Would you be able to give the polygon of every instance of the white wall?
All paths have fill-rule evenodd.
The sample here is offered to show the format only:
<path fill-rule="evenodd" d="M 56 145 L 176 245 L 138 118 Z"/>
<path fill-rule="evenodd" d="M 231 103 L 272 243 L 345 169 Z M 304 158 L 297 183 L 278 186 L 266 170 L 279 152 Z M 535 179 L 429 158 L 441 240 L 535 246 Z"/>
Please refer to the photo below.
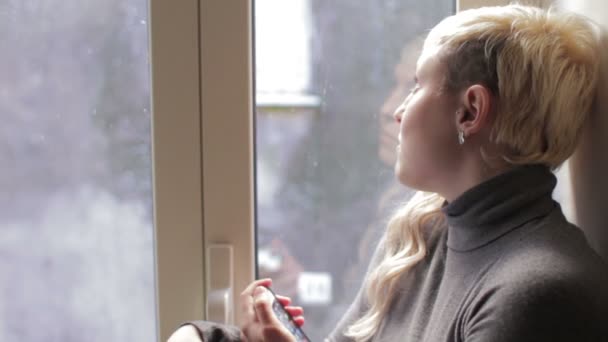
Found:
<path fill-rule="evenodd" d="M 608 3 L 604 0 L 561 0 L 557 2 L 559 6 L 585 15 L 599 23 L 603 24 L 605 27 L 608 26 Z"/>
<path fill-rule="evenodd" d="M 576 223 L 585 230 L 590 244 L 608 261 L 608 207 L 606 203 L 608 195 L 608 144 L 608 42 L 606 34 L 608 27 L 608 2 L 601 0 L 560 0 L 557 5 L 566 9 L 574 11 L 587 16 L 603 26 L 603 60 L 600 85 L 597 97 L 596 109 L 589 120 L 581 145 L 570 161 L 570 168 L 572 179 L 572 186 L 576 215 Z"/>
<path fill-rule="evenodd" d="M 501 6 L 509 4 L 512 0 L 461 0 L 457 2 L 457 11 L 468 9 L 486 6 Z M 519 3 L 538 6 L 542 7 L 546 7 L 550 5 L 554 0 L 519 0 Z"/>

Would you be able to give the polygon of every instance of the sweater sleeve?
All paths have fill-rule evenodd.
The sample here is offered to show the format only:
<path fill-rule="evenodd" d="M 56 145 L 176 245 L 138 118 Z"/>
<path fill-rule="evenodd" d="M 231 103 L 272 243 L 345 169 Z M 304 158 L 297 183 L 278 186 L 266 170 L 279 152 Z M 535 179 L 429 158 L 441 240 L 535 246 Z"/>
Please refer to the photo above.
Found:
<path fill-rule="evenodd" d="M 517 282 L 509 285 L 495 287 L 481 295 L 471 311 L 469 320 L 465 323 L 463 340 L 469 342 L 492 341 L 496 342 L 517 341 L 523 342 L 532 341 L 598 341 L 607 339 L 606 331 L 601 332 L 602 326 L 599 307 L 588 294 L 593 291 L 580 284 L 568 279 L 557 279 L 541 279 L 532 283 Z"/>
<path fill-rule="evenodd" d="M 181 325 L 181 326 L 190 325 L 194 327 L 199 335 L 200 341 L 205 342 L 241 342 L 241 332 L 238 327 L 231 325 L 216 323 L 208 321 L 191 321 Z"/>

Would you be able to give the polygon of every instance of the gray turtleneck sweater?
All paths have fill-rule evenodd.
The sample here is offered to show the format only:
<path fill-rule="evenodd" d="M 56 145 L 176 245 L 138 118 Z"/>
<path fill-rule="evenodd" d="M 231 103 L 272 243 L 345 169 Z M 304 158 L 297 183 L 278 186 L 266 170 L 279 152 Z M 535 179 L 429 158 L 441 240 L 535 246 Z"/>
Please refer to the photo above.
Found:
<path fill-rule="evenodd" d="M 534 165 L 519 167 L 484 182 L 467 191 L 451 203 L 444 203 L 442 210 L 447 219 L 447 227 L 427 234 L 428 255 L 400 281 L 400 290 L 373 341 L 441 342 L 446 341 L 608 341 L 608 267 L 588 245 L 582 232 L 564 218 L 559 204 L 552 200 L 551 194 L 556 184 L 555 176 L 545 166 Z M 354 303 L 328 339 L 333 342 L 351 341 L 343 335 L 347 326 L 363 314 L 367 304 L 361 290 Z M 374 256 L 370 268 L 380 261 Z M 377 250 L 382 250 L 382 241 Z"/>

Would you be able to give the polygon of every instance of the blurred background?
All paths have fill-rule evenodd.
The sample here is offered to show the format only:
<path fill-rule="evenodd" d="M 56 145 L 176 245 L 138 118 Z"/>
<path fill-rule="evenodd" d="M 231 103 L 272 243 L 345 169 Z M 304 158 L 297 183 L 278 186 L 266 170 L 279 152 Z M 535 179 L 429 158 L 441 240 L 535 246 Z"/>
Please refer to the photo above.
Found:
<path fill-rule="evenodd" d="M 155 341 L 156 335 L 150 129 L 150 87 L 147 0 L 32 1 L 6 0 L 0 2 L 0 155 L 0 341 Z"/>

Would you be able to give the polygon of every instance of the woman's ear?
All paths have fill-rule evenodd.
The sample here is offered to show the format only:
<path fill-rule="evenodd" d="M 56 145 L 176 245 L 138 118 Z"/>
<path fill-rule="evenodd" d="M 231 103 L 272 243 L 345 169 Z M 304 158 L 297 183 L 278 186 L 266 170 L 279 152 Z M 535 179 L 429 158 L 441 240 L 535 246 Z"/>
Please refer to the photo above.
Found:
<path fill-rule="evenodd" d="M 463 131 L 465 136 L 469 136 L 478 132 L 489 124 L 490 114 L 492 106 L 493 97 L 488 88 L 482 85 L 476 84 L 467 88 L 462 94 L 461 101 L 463 108 L 458 111 L 456 117 L 456 124 L 459 130 Z"/>

